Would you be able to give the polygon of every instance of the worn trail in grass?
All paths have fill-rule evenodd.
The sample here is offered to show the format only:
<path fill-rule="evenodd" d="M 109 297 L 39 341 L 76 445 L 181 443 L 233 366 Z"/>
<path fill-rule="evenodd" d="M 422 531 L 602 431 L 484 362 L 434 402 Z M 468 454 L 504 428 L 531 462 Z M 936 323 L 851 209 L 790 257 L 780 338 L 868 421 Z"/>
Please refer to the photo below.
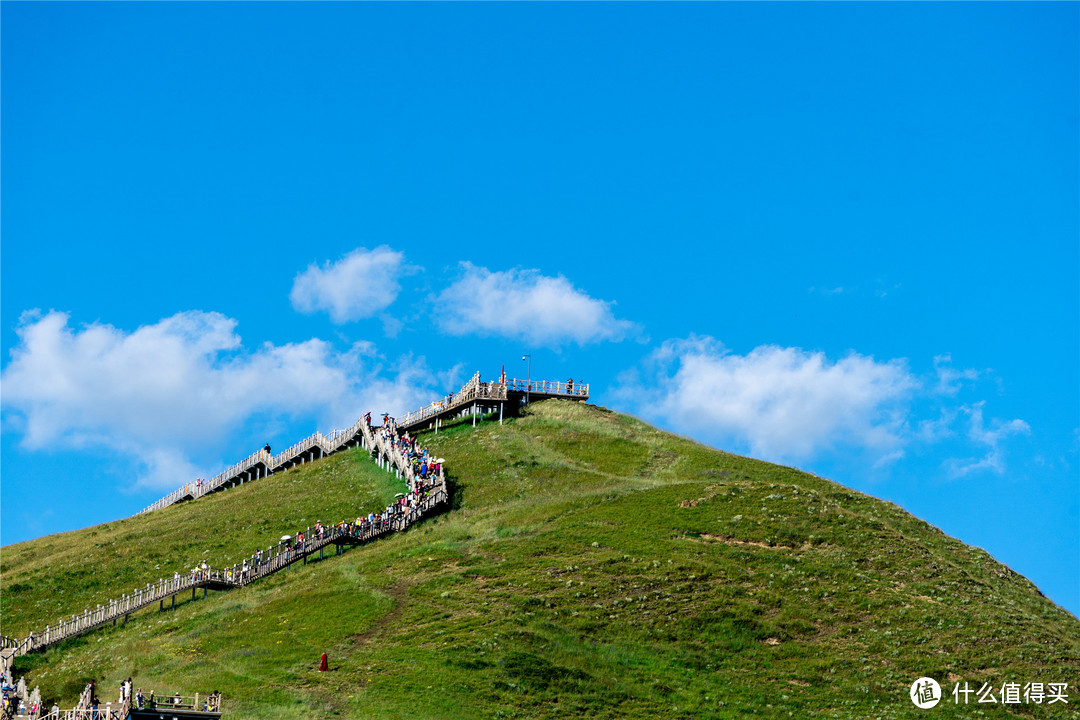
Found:
<path fill-rule="evenodd" d="M 802 717 L 812 714 L 850 718 L 919 716 L 906 694 L 913 679 L 926 674 L 948 683 L 1069 682 L 1071 705 L 990 706 L 986 714 L 1065 718 L 1080 699 L 1080 622 L 981 550 L 964 545 L 889 503 L 864 496 L 813 475 L 716 451 L 596 407 L 548 400 L 513 422 L 453 426 L 422 441 L 448 460 L 455 509 L 395 536 L 233 592 L 181 605 L 176 612 L 140 614 L 133 621 L 19 660 L 48 697 L 72 698 L 92 675 L 106 688 L 131 674 L 137 686 L 162 692 L 221 690 L 237 718 L 305 718 L 320 714 L 362 718 L 625 717 Z M 336 520 L 384 504 L 398 489 L 391 479 L 354 451 L 184 506 L 3 549 L 3 623 L 14 635 L 108 597 L 112 577 L 130 588 L 210 556 L 219 566 L 301 525 Z M 933 711 L 945 717 L 970 717 L 975 708 L 956 707 L 950 697 Z M 330 655 L 332 673 L 314 671 L 323 651 Z"/>

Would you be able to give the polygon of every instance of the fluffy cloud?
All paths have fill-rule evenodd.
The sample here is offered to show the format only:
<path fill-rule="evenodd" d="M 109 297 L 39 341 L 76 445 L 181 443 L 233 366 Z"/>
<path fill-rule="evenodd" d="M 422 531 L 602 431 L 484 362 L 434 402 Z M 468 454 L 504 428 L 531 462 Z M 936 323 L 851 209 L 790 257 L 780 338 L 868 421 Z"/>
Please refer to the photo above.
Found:
<path fill-rule="evenodd" d="M 321 267 L 313 263 L 295 278 L 290 296 L 294 309 L 304 313 L 327 312 L 336 325 L 374 316 L 394 302 L 400 290 L 400 278 L 413 272 L 413 268 L 405 264 L 404 254 L 385 246 L 373 249 L 357 248 L 336 262 L 327 262 Z"/>
<path fill-rule="evenodd" d="M 536 270 L 517 270 L 495 272 L 463 262 L 464 276 L 444 290 L 437 299 L 438 313 L 442 330 L 453 335 L 496 335 L 519 339 L 538 345 L 558 345 L 572 341 L 580 345 L 603 340 L 618 341 L 639 331 L 635 324 L 615 317 L 611 309 L 612 303 L 593 298 L 578 290 L 563 276 L 552 277 L 540 275 Z"/>
<path fill-rule="evenodd" d="M 641 368 L 625 373 L 615 393 L 622 402 L 649 418 L 699 438 L 773 461 L 817 460 L 842 453 L 879 470 L 893 465 L 906 457 L 930 454 L 952 456 L 940 464 L 953 479 L 983 472 L 1004 473 L 1007 441 L 1031 432 L 1024 420 L 984 419 L 985 401 L 970 398 L 978 383 L 993 372 L 954 368 L 948 354 L 935 357 L 933 371 L 921 377 L 913 374 L 903 360 L 880 361 L 855 353 L 833 360 L 822 354 L 789 347 L 761 346 L 744 355 L 733 354 L 709 336 L 667 341 L 649 356 Z"/>
<path fill-rule="evenodd" d="M 676 428 L 709 438 L 734 441 L 758 456 L 774 460 L 805 459 L 832 448 L 853 446 L 873 450 L 882 459 L 896 460 L 903 439 L 905 402 L 919 384 L 902 361 L 881 362 L 854 353 L 833 362 L 822 354 L 789 347 L 761 346 L 745 355 L 732 354 L 711 337 L 667 341 L 647 362 L 653 376 L 645 383 L 631 381 L 622 391 L 625 396 L 645 397 L 642 412 L 669 422 Z"/>
<path fill-rule="evenodd" d="M 423 403 L 446 382 L 427 371 L 422 360 L 404 359 L 388 372 L 370 344 L 358 343 L 344 353 L 317 339 L 279 346 L 266 344 L 254 351 L 245 351 L 235 330 L 237 322 L 216 312 L 184 312 L 128 333 L 103 323 L 72 330 L 66 313 L 26 314 L 17 331 L 20 339 L 1 378 L 6 421 L 22 432 L 22 444 L 29 448 L 97 446 L 116 450 L 133 459 L 140 469 L 139 484 L 158 487 L 174 486 L 192 480 L 203 462 L 202 475 L 210 474 L 227 437 L 254 418 L 266 421 L 284 417 L 309 418 L 326 430 L 351 424 L 365 410 L 400 412 Z"/>

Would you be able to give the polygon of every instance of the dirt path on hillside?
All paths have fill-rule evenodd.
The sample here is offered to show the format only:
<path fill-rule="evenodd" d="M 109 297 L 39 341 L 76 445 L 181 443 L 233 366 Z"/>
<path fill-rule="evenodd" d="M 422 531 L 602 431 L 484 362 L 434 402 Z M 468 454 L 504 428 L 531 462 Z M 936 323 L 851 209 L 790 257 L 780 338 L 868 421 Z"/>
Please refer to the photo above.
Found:
<path fill-rule="evenodd" d="M 351 650 L 360 649 L 379 636 L 389 627 L 397 624 L 401 617 L 408 592 L 408 584 L 404 582 L 398 582 L 391 586 L 386 592 L 394 602 L 392 608 L 386 613 L 369 629 L 362 633 L 349 636 Z"/>

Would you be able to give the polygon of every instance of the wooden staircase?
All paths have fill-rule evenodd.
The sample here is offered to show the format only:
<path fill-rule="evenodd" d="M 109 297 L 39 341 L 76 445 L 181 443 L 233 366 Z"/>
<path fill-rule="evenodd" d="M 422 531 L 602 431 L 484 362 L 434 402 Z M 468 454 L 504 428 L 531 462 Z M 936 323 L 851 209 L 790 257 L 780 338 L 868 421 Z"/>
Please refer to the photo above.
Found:
<path fill-rule="evenodd" d="M 197 590 L 225 590 L 242 587 L 306 559 L 332 545 L 339 551 L 345 546 L 362 544 L 406 528 L 449 503 L 444 468 L 426 478 L 417 477 L 411 461 L 393 440 L 400 431 L 416 430 L 426 425 L 437 431 L 441 420 L 456 415 L 477 415 L 497 408 L 502 419 L 503 407 L 509 403 L 515 408 L 528 398 L 560 397 L 581 400 L 589 399 L 589 385 L 538 381 L 507 380 L 504 375 L 498 382 L 482 383 L 478 372 L 455 394 L 398 418 L 385 417 L 382 427 L 371 427 L 369 414 L 359 419 L 350 428 L 325 435 L 317 432 L 276 455 L 262 449 L 203 483 L 189 483 L 137 513 L 142 514 L 268 476 L 358 445 L 369 451 L 378 466 L 406 480 L 410 493 L 418 493 L 416 506 L 375 522 L 328 527 L 314 537 L 309 526 L 302 545 L 283 543 L 228 568 L 199 570 L 164 578 L 68 618 L 63 618 L 21 639 L 0 636 L 0 669 L 8 676 L 15 657 L 45 649 L 56 644 L 121 620 L 126 623 L 131 614 L 157 603 L 162 610 L 168 598 L 174 608 L 176 596 L 190 590 L 195 601 Z M 94 714 L 90 706 L 93 686 L 87 685 L 75 708 L 61 713 L 63 720 L 90 720 Z M 126 702 L 121 706 L 98 709 L 98 720 L 125 720 L 133 711 Z"/>
<path fill-rule="evenodd" d="M 494 382 L 481 382 L 478 371 L 459 391 L 417 410 L 393 419 L 394 426 L 401 430 L 413 431 L 429 427 L 438 430 L 439 423 L 453 416 L 471 415 L 474 419 L 482 413 L 498 411 L 501 419 L 506 406 L 513 412 L 527 399 L 533 401 L 550 398 L 589 400 L 589 384 L 508 379 L 504 376 Z M 197 499 L 205 495 L 238 486 L 357 445 L 362 444 L 362 430 L 365 420 L 361 418 L 350 428 L 334 431 L 327 435 L 317 432 L 276 455 L 261 449 L 201 484 L 192 481 L 137 513 L 148 513 L 182 501 Z"/>
<path fill-rule="evenodd" d="M 448 501 L 444 472 L 441 466 L 438 474 L 424 479 L 417 477 L 410 461 L 390 439 L 396 431 L 392 420 L 381 428 L 373 428 L 362 418 L 350 433 L 333 435 L 339 442 L 335 451 L 355 443 L 371 452 L 379 466 L 405 479 L 411 492 L 421 491 L 422 495 L 415 507 L 374 523 L 327 528 L 314 538 L 309 527 L 302 546 L 295 547 L 290 543 L 280 543 L 263 555 L 261 551 L 243 562 L 227 568 L 199 570 L 164 578 L 68 618 L 64 618 L 19 640 L 4 638 L 1 642 L 5 666 L 18 656 L 31 652 L 40 651 L 65 640 L 128 618 L 132 614 L 157 602 L 163 610 L 166 598 L 175 606 L 175 596 L 190 590 L 194 601 L 197 589 L 224 590 L 241 587 L 307 558 L 329 546 L 358 545 L 406 528 L 433 512 Z"/>

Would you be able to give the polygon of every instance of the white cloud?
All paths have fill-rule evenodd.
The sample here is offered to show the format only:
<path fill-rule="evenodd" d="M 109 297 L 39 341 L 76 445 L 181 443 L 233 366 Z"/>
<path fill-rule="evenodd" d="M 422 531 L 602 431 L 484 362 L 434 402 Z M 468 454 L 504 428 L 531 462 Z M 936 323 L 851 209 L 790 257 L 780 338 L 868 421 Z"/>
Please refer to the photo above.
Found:
<path fill-rule="evenodd" d="M 414 273 L 415 269 L 405 264 L 404 254 L 385 246 L 381 246 L 372 250 L 361 248 L 352 251 L 336 262 L 327 262 L 321 267 L 313 263 L 295 278 L 290 296 L 293 307 L 302 313 L 328 312 L 335 325 L 374 316 L 394 302 L 400 290 L 400 277 Z"/>
<path fill-rule="evenodd" d="M 580 345 L 603 340 L 618 341 L 639 331 L 636 324 L 614 317 L 612 303 L 593 298 L 577 289 L 563 276 L 544 276 L 535 270 L 515 270 L 496 272 L 463 261 L 464 276 L 444 290 L 437 298 L 438 315 L 442 329 L 452 335 L 497 335 L 519 339 L 538 345 L 557 345 L 571 341 Z"/>
<path fill-rule="evenodd" d="M 712 337 L 669 340 L 649 356 L 640 368 L 624 373 L 615 392 L 619 400 L 646 417 L 709 442 L 774 461 L 851 457 L 876 471 L 886 470 L 910 457 L 920 457 L 930 453 L 954 455 L 940 464 L 953 479 L 981 472 L 1004 473 L 1007 440 L 1030 433 L 1030 426 L 1023 420 L 984 419 L 985 400 L 957 401 L 960 393 L 970 394 L 978 382 L 994 376 L 991 370 L 955 369 L 948 354 L 934 357 L 934 372 L 919 377 L 910 372 L 905 360 L 880 361 L 853 352 L 835 361 L 820 353 L 789 347 L 761 346 L 744 355 L 733 354 Z"/>
<path fill-rule="evenodd" d="M 1022 420 L 1016 419 L 1005 422 L 993 418 L 987 427 L 983 417 L 984 402 L 978 402 L 970 406 L 960 408 L 969 416 L 968 438 L 976 444 L 985 448 L 986 453 L 982 458 L 952 459 L 944 463 L 951 476 L 955 478 L 986 470 L 1000 475 L 1005 471 L 1004 455 L 1002 447 L 1003 441 L 1012 436 L 1030 434 L 1030 426 Z"/>
<path fill-rule="evenodd" d="M 17 330 L 20 339 L 2 376 L 5 423 L 22 432 L 22 444 L 29 449 L 96 446 L 113 449 L 130 458 L 140 469 L 139 484 L 158 487 L 176 486 L 192 479 L 201 465 L 203 475 L 212 474 L 228 437 L 254 418 L 309 418 L 325 430 L 346 426 L 367 410 L 399 412 L 418 406 L 443 390 L 421 360 L 405 358 L 388 371 L 370 343 L 357 343 L 344 353 L 317 339 L 279 346 L 268 344 L 247 352 L 235 331 L 236 321 L 218 313 L 193 311 L 181 313 L 128 333 L 103 323 L 72 330 L 65 313 L 25 314 Z"/>
<path fill-rule="evenodd" d="M 969 437 L 978 443 L 990 446 L 997 446 L 1003 439 L 1016 434 L 1029 434 L 1030 426 L 1022 420 L 1016 419 L 1005 422 L 995 419 L 991 421 L 989 429 L 985 426 L 983 418 L 983 409 L 986 401 L 981 401 L 963 409 L 970 414 L 971 422 Z"/>
<path fill-rule="evenodd" d="M 833 362 L 822 354 L 789 347 L 761 346 L 745 355 L 732 354 L 713 338 L 668 341 L 648 360 L 656 375 L 647 385 L 623 389 L 624 397 L 637 393 L 645 395 L 644 414 L 663 418 L 680 429 L 713 438 L 733 441 L 766 459 L 808 458 L 837 447 L 857 447 L 873 450 L 884 465 L 896 460 L 904 431 L 906 401 L 919 384 L 902 361 L 881 362 L 854 353 Z"/>
<path fill-rule="evenodd" d="M 965 382 L 971 383 L 977 380 L 981 374 L 975 369 L 957 369 L 952 367 L 952 359 L 950 354 L 936 355 L 933 360 L 937 377 L 936 392 L 949 396 L 955 396 L 962 388 Z"/>
<path fill-rule="evenodd" d="M 923 419 L 918 421 L 915 437 L 921 441 L 928 443 L 950 438 L 955 436 L 953 425 L 957 418 L 958 413 L 956 409 L 946 407 L 941 409 L 938 419 Z"/>

